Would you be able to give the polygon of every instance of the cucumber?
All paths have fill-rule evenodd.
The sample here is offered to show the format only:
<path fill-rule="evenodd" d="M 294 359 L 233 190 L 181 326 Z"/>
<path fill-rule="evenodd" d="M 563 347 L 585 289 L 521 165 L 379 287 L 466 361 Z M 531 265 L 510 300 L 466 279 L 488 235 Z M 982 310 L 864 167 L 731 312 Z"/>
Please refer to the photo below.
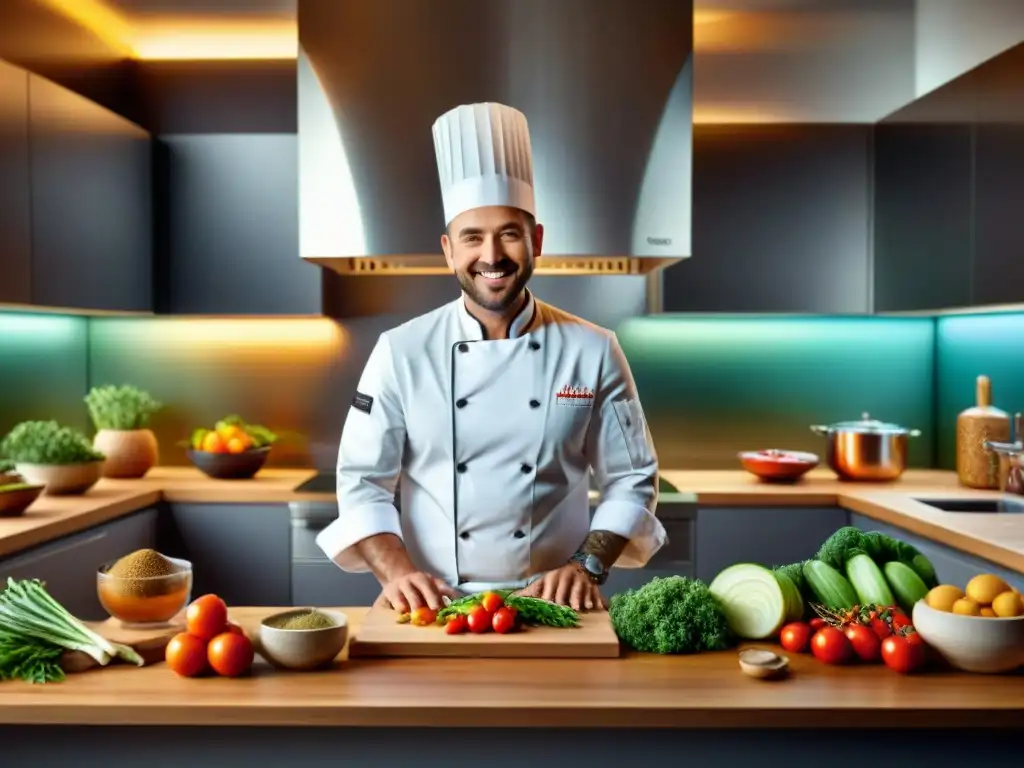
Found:
<path fill-rule="evenodd" d="M 877 564 L 865 553 L 861 552 L 854 555 L 847 560 L 845 565 L 846 575 L 856 594 L 861 606 L 872 605 L 883 607 L 895 606 L 895 598 Z"/>
<path fill-rule="evenodd" d="M 794 622 L 802 619 L 805 611 L 804 603 L 798 587 L 786 572 L 774 569 L 773 573 L 782 590 L 786 606 L 786 622 Z"/>
<path fill-rule="evenodd" d="M 787 603 L 780 583 L 770 569 L 758 564 L 741 563 L 727 567 L 716 576 L 709 586 L 709 590 L 720 606 L 733 632 L 742 639 L 760 640 L 776 635 L 787 619 Z"/>
<path fill-rule="evenodd" d="M 885 564 L 883 568 L 884 574 L 900 606 L 910 615 L 915 604 L 927 595 L 928 588 L 923 580 L 913 568 L 901 562 L 893 561 Z"/>
<path fill-rule="evenodd" d="M 803 574 L 808 586 L 817 599 L 828 608 L 835 610 L 848 610 L 857 604 L 857 595 L 851 584 L 840 572 L 828 565 L 817 560 L 809 560 L 803 567 Z"/>

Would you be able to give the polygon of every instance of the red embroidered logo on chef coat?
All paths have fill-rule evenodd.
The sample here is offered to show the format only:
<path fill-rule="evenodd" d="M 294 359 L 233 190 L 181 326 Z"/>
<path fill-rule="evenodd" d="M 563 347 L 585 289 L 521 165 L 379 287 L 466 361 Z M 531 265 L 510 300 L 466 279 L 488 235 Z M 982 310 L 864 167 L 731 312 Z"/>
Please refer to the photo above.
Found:
<path fill-rule="evenodd" d="M 584 387 L 573 387 L 565 386 L 557 393 L 556 400 L 558 405 L 581 407 L 588 407 L 593 405 L 595 394 L 591 389 Z"/>

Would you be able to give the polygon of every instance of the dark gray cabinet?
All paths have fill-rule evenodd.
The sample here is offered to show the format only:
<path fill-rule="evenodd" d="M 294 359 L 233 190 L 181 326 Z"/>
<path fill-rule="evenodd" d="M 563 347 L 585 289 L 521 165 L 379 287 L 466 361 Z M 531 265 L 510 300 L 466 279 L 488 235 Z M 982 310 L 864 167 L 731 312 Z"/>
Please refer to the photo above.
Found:
<path fill-rule="evenodd" d="M 172 134 L 160 138 L 159 187 L 163 202 L 158 249 L 158 311 L 174 314 L 318 314 L 321 310 L 321 268 L 303 262 L 299 255 L 298 226 L 298 142 L 296 134 Z"/>
<path fill-rule="evenodd" d="M 94 310 L 152 311 L 152 241 L 151 144 L 150 135 L 134 124 L 79 95 L 38 76 L 29 75 L 29 123 L 31 144 L 32 304 Z"/>
<path fill-rule="evenodd" d="M 168 555 L 188 559 L 193 565 L 193 598 L 213 592 L 233 606 L 291 606 L 290 564 L 291 550 L 289 510 L 286 504 L 239 504 L 176 503 L 169 505 L 169 513 L 161 521 L 159 540 L 161 551 Z"/>
<path fill-rule="evenodd" d="M 31 216 L 29 189 L 28 73 L 0 60 L 0 303 L 27 304 L 31 302 Z"/>
<path fill-rule="evenodd" d="M 715 507 L 698 509 L 696 528 L 696 573 L 698 578 L 710 582 L 723 568 L 736 563 L 747 562 L 758 563 L 770 567 L 801 561 L 812 557 L 828 537 L 849 520 L 847 511 L 837 507 L 766 507 L 750 508 Z"/>
<path fill-rule="evenodd" d="M 96 573 L 101 565 L 108 564 L 133 551 L 156 546 L 157 509 L 149 508 L 131 515 L 31 549 L 0 560 L 0 580 L 15 579 L 38 579 L 44 581 L 50 594 L 72 614 L 83 620 L 98 621 L 108 619 L 109 615 L 99 603 L 96 587 Z"/>
<path fill-rule="evenodd" d="M 292 603 L 297 606 L 371 606 L 380 594 L 381 590 L 380 584 L 372 573 L 347 573 L 329 560 L 315 542 L 316 536 L 331 520 L 320 518 L 294 519 L 292 534 L 293 549 L 292 562 Z"/>

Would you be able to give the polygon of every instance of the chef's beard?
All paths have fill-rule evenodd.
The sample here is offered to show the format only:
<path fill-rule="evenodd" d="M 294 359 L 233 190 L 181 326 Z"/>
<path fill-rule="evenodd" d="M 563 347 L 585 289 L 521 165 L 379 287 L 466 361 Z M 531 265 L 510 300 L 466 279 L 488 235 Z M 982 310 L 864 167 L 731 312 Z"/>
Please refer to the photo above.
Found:
<path fill-rule="evenodd" d="M 485 310 L 498 313 L 506 311 L 513 306 L 522 294 L 533 273 L 533 263 L 531 259 L 516 273 L 515 278 L 509 286 L 500 292 L 496 293 L 475 282 L 475 271 L 462 271 L 456 272 L 456 277 L 464 293 L 476 304 Z M 481 265 L 477 264 L 473 268 L 478 271 Z"/>

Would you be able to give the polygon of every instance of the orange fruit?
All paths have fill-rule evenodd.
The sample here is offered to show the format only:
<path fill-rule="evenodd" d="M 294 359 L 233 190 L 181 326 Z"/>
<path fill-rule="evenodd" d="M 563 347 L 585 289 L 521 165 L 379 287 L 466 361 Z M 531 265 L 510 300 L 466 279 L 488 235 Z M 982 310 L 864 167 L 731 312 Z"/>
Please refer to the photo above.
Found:
<path fill-rule="evenodd" d="M 249 447 L 246 441 L 239 437 L 232 437 L 227 442 L 227 452 L 233 454 L 239 454 L 245 452 Z"/>
<path fill-rule="evenodd" d="M 227 449 L 225 442 L 221 435 L 215 432 L 209 432 L 204 438 L 202 444 L 202 450 L 206 452 L 215 453 L 224 453 Z"/>
<path fill-rule="evenodd" d="M 238 425 L 229 425 L 220 428 L 217 431 L 226 442 L 234 438 L 245 437 L 246 433 Z"/>

